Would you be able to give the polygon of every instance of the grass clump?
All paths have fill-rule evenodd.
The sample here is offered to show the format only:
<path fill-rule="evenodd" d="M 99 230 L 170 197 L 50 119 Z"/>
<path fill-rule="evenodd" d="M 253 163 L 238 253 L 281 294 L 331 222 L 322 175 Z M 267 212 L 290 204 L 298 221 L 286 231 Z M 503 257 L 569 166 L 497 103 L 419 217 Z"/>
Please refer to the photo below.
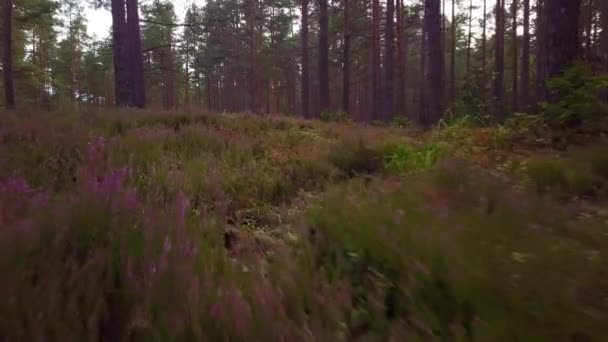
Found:
<path fill-rule="evenodd" d="M 413 171 L 424 171 L 429 169 L 435 165 L 438 161 L 446 155 L 445 148 L 438 144 L 434 143 L 417 147 L 404 143 L 395 143 L 385 147 L 384 152 L 384 167 L 389 171 L 398 174 L 402 174 Z"/>

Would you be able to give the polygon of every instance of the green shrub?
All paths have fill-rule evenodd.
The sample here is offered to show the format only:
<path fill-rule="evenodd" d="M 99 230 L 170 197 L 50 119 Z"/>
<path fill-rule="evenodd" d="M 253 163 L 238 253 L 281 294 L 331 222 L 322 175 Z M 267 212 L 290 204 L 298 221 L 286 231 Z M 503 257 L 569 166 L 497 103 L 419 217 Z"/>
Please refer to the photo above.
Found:
<path fill-rule="evenodd" d="M 412 127 L 412 124 L 410 120 L 404 115 L 396 115 L 393 119 L 391 123 L 392 126 L 400 128 L 408 128 Z"/>
<path fill-rule="evenodd" d="M 526 172 L 527 176 L 536 190 L 540 194 L 545 194 L 554 189 L 560 189 L 562 190 L 567 189 L 568 180 L 566 167 L 562 164 L 555 161 L 547 160 L 549 161 L 544 161 L 534 162 L 527 165 Z"/>
<path fill-rule="evenodd" d="M 346 122 L 350 120 L 350 116 L 349 114 L 345 112 L 340 111 L 338 112 L 322 112 L 319 117 L 321 121 L 330 122 Z"/>
<path fill-rule="evenodd" d="M 391 172 L 398 174 L 401 174 L 412 171 L 422 171 L 430 168 L 445 155 L 445 149 L 437 144 L 431 144 L 418 147 L 412 147 L 411 145 L 404 143 L 394 143 L 387 146 L 384 151 L 384 167 Z"/>
<path fill-rule="evenodd" d="M 547 81 L 547 85 L 549 92 L 549 101 L 540 105 L 548 122 L 562 126 L 569 126 L 578 125 L 582 122 L 603 117 L 608 113 L 608 105 L 600 98 L 600 93 L 608 88 L 608 76 L 604 75 L 596 75 L 589 65 L 579 64 L 568 69 L 561 75 Z"/>
<path fill-rule="evenodd" d="M 381 151 L 372 149 L 365 145 L 363 141 L 359 140 L 358 142 L 346 141 L 340 142 L 330 153 L 328 157 L 331 163 L 348 177 L 354 177 L 361 174 L 371 174 L 382 170 L 383 166 L 383 156 Z"/>

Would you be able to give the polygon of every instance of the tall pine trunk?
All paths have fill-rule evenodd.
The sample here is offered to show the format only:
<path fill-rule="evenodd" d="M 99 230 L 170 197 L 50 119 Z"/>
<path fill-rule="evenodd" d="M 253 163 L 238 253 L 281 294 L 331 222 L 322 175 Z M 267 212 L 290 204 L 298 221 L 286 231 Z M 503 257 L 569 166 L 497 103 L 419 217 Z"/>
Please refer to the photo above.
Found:
<path fill-rule="evenodd" d="M 426 4 L 425 2 L 424 12 L 424 16 L 422 25 L 421 30 L 421 35 L 420 42 L 421 40 L 420 57 L 419 82 L 419 109 L 417 119 L 421 124 L 424 122 L 428 109 L 427 108 L 427 99 L 426 95 L 427 91 L 427 56 L 427 26 L 426 22 L 427 18 L 426 12 L 427 12 Z"/>
<path fill-rule="evenodd" d="M 403 0 L 397 0 L 396 14 L 397 16 L 397 69 L 397 78 L 396 105 L 397 114 L 406 115 L 406 103 L 407 105 L 406 93 L 405 70 L 407 63 L 406 51 L 407 43 L 405 40 L 404 23 L 405 10 L 403 4 Z"/>
<path fill-rule="evenodd" d="M 523 36 L 522 58 L 521 77 L 521 104 L 523 108 L 527 109 L 529 105 L 530 79 L 530 0 L 523 0 L 524 9 Z"/>
<path fill-rule="evenodd" d="M 601 31 L 599 39 L 600 49 L 600 55 L 602 63 L 604 67 L 604 70 L 608 70 L 608 1 L 602 1 L 600 7 L 600 21 Z"/>
<path fill-rule="evenodd" d="M 3 64 L 5 99 L 5 105 L 8 110 L 11 110 L 15 108 L 15 102 L 13 72 L 13 45 L 12 40 L 13 4 L 13 0 L 4 0 L 3 14 L 3 51 Z"/>
<path fill-rule="evenodd" d="M 455 106 L 456 98 L 456 31 L 457 27 L 456 22 L 456 0 L 452 0 L 452 5 L 451 28 L 451 50 L 450 57 L 451 55 L 450 72 L 450 102 L 451 106 Z"/>
<path fill-rule="evenodd" d="M 383 121 L 388 122 L 393 118 L 394 114 L 393 109 L 394 111 L 394 0 L 387 0 L 386 20 L 385 29 L 385 58 L 384 63 L 385 79 L 384 96 L 385 94 L 384 102 Z"/>
<path fill-rule="evenodd" d="M 579 52 L 580 47 L 579 43 L 578 30 L 581 0 L 554 0 L 552 1 L 546 1 L 544 11 L 546 16 L 544 21 L 545 25 L 545 32 L 544 47 L 546 54 L 543 65 L 544 74 L 548 78 L 557 76 L 570 66 L 577 57 L 580 57 Z M 546 84 L 544 88 L 545 95 L 548 95 Z M 563 13 L 569 13 L 564 17 Z"/>
<path fill-rule="evenodd" d="M 319 99 L 319 113 L 327 112 L 330 106 L 329 89 L 329 53 L 328 20 L 328 5 L 327 0 L 318 0 L 319 14 L 319 32 L 318 55 Z"/>
<path fill-rule="evenodd" d="M 427 111 L 424 114 L 422 123 L 426 126 L 434 124 L 440 120 L 443 110 L 443 93 L 444 85 L 442 81 L 443 69 L 443 60 L 441 44 L 441 23 L 440 0 L 425 0 L 425 25 L 427 33 L 427 61 L 426 65 L 427 73 L 426 89 L 425 94 L 427 98 L 425 102 Z"/>
<path fill-rule="evenodd" d="M 497 121 L 502 121 L 505 115 L 504 100 L 504 46 L 505 20 L 504 16 L 505 10 L 505 0 L 497 0 L 495 17 L 496 17 L 495 68 L 494 90 L 495 108 L 495 117 Z"/>
<path fill-rule="evenodd" d="M 117 106 L 129 106 L 133 105 L 133 99 L 131 70 L 129 64 L 129 46 L 125 4 L 124 0 L 111 0 L 112 23 L 114 64 L 115 84 L 115 100 Z"/>
<path fill-rule="evenodd" d="M 350 97 L 350 29 L 350 0 L 344 0 L 344 24 L 343 33 L 344 37 L 343 46 L 343 54 L 342 58 L 343 68 L 343 85 L 342 108 L 343 112 L 349 113 Z"/>
<path fill-rule="evenodd" d="M 310 111 L 309 84 L 309 58 L 308 35 L 309 31 L 308 22 L 308 0 L 302 0 L 302 25 L 301 29 L 302 49 L 302 59 L 301 90 L 302 112 L 302 117 L 309 119 L 312 117 Z"/>
<path fill-rule="evenodd" d="M 132 79 L 133 104 L 140 108 L 145 108 L 146 104 L 144 72 L 140 25 L 139 22 L 139 17 L 138 0 L 127 0 L 127 16 L 128 36 L 130 51 L 130 67 Z"/>
<path fill-rule="evenodd" d="M 545 77 L 544 73 L 545 53 L 544 43 L 545 39 L 545 14 L 543 13 L 545 9 L 545 0 L 537 0 L 536 11 L 537 16 L 536 21 L 536 29 L 535 33 L 536 39 L 536 49 L 535 53 L 536 57 L 536 76 L 535 78 L 536 98 L 537 103 L 545 99 L 544 84 Z"/>
<path fill-rule="evenodd" d="M 379 0 L 372 0 L 372 55 L 371 59 L 372 67 L 372 73 L 371 77 L 372 83 L 372 114 L 371 116 L 372 120 L 378 119 L 381 112 L 380 71 L 380 28 L 380 11 Z"/>
<path fill-rule="evenodd" d="M 471 72 L 471 61 L 472 39 L 472 29 L 473 7 L 473 0 L 470 0 L 469 9 L 468 28 L 467 49 L 466 64 L 466 68 L 467 76 L 470 76 Z"/>
<path fill-rule="evenodd" d="M 512 78 L 512 111 L 516 112 L 519 108 L 518 95 L 518 57 L 519 59 L 518 51 L 517 30 L 518 26 L 517 22 L 518 6 L 517 8 L 518 3 L 517 0 L 512 0 L 512 51 L 513 55 L 512 64 L 513 71 Z"/>
<path fill-rule="evenodd" d="M 483 96 L 485 97 L 486 93 L 487 79 L 487 38 L 487 0 L 483 0 L 483 8 L 482 31 L 482 40 L 481 47 L 482 51 L 481 64 L 482 73 L 481 78 L 483 89 Z"/>

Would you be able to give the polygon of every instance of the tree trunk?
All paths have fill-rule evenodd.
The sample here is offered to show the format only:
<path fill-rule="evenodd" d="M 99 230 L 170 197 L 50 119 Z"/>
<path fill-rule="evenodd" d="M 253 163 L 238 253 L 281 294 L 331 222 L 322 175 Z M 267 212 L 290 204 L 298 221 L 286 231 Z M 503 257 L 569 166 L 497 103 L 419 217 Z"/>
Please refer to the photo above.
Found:
<path fill-rule="evenodd" d="M 455 106 L 456 98 L 456 31 L 457 27 L 456 22 L 456 0 L 452 0 L 452 14 L 451 19 L 452 23 L 451 32 L 451 46 L 450 81 L 450 103 L 453 108 Z"/>
<path fill-rule="evenodd" d="M 426 103 L 427 110 L 423 118 L 423 125 L 428 126 L 437 123 L 442 116 L 443 108 L 443 92 L 444 86 L 442 81 L 443 69 L 443 62 L 441 44 L 441 25 L 440 0 L 425 0 L 425 25 L 427 33 L 427 51 L 428 61 L 426 64 L 427 69 L 426 96 L 427 96 Z"/>
<path fill-rule="evenodd" d="M 130 67 L 132 79 L 133 104 L 140 108 L 145 108 L 146 104 L 145 87 L 142 49 L 140 25 L 139 22 L 139 17 L 138 0 L 127 0 L 127 14 L 128 36 L 130 50 Z"/>
<path fill-rule="evenodd" d="M 504 107 L 504 44 L 505 22 L 504 18 L 505 8 L 505 0 L 497 0 L 495 17 L 496 15 L 496 32 L 495 55 L 495 71 L 494 88 L 495 110 L 495 119 L 500 122 L 504 119 L 505 108 Z"/>
<path fill-rule="evenodd" d="M 350 97 L 350 55 L 349 57 L 350 49 L 350 0 L 344 0 L 344 29 L 343 62 L 343 86 L 342 109 L 344 113 L 349 113 Z"/>
<path fill-rule="evenodd" d="M 131 106 L 133 103 L 133 96 L 131 80 L 131 72 L 129 64 L 129 46 L 127 28 L 125 5 L 124 0 L 111 0 L 113 39 L 114 69 L 115 71 L 115 97 L 117 106 Z"/>
<path fill-rule="evenodd" d="M 249 2 L 247 16 L 249 39 L 249 90 L 249 111 L 252 113 L 258 113 L 257 103 L 258 101 L 257 96 L 258 92 L 257 88 L 258 84 L 257 76 L 256 57 L 256 51 L 257 47 L 255 33 L 255 4 L 256 0 L 248 0 Z"/>
<path fill-rule="evenodd" d="M 535 34 L 536 38 L 536 75 L 535 79 L 536 91 L 536 101 L 539 102 L 545 100 L 544 84 L 545 76 L 543 67 L 545 58 L 544 40 L 545 42 L 545 17 L 544 13 L 545 7 L 545 0 L 537 0 L 536 11 L 537 16 L 536 23 L 536 30 Z"/>
<path fill-rule="evenodd" d="M 406 47 L 407 43 L 404 36 L 404 20 L 405 12 L 403 4 L 403 0 L 397 0 L 397 52 L 397 86 L 396 111 L 401 115 L 406 115 L 406 87 L 405 80 L 406 56 Z"/>
<path fill-rule="evenodd" d="M 593 26 L 595 10 L 594 0 L 588 0 L 587 3 L 585 29 L 586 34 L 585 39 L 585 58 L 587 61 L 591 61 L 593 56 L 592 55 L 593 35 L 592 30 L 593 32 Z"/>
<path fill-rule="evenodd" d="M 184 106 L 186 111 L 189 111 L 190 107 L 190 88 L 189 67 L 189 44 L 187 41 L 185 56 L 185 69 L 184 74 L 185 78 L 184 97 Z"/>
<path fill-rule="evenodd" d="M 207 70 L 206 81 L 206 89 L 207 105 L 208 111 L 211 112 L 213 111 L 212 96 L 212 92 L 211 88 L 212 84 L 211 77 L 211 73 L 209 69 Z"/>
<path fill-rule="evenodd" d="M 487 0 L 483 0 L 483 8 L 482 31 L 482 56 L 481 61 L 482 67 L 482 73 L 481 77 L 482 79 L 483 93 L 484 98 L 486 94 L 487 78 L 487 38 Z"/>
<path fill-rule="evenodd" d="M 308 0 L 302 0 L 302 26 L 301 30 L 302 46 L 302 71 L 301 90 L 302 112 L 302 116 L 307 119 L 310 119 L 312 117 L 310 112 L 309 85 L 309 58 L 308 35 L 309 28 L 308 27 Z"/>
<path fill-rule="evenodd" d="M 319 85 L 319 113 L 327 112 L 330 108 L 329 87 L 329 48 L 328 25 L 328 5 L 327 0 L 318 0 L 319 14 L 319 24 L 318 63 Z"/>
<path fill-rule="evenodd" d="M 530 0 L 523 0 L 524 10 L 524 19 L 522 57 L 521 80 L 521 103 L 523 108 L 527 109 L 529 105 L 530 79 Z"/>
<path fill-rule="evenodd" d="M 575 59 L 579 56 L 579 45 L 578 28 L 581 2 L 578 0 L 552 0 L 545 3 L 545 27 L 546 39 L 544 39 L 544 48 L 546 52 L 546 57 L 543 64 L 544 74 L 548 78 L 557 76 L 570 66 Z M 548 95 L 547 89 L 545 85 L 544 90 L 546 95 Z M 567 17 L 563 13 L 568 13 Z"/>
<path fill-rule="evenodd" d="M 467 48 L 466 67 L 467 75 L 470 76 L 471 72 L 471 61 L 472 39 L 472 28 L 473 6 L 473 0 L 470 0 L 469 13 L 469 19 L 468 17 L 469 23 L 468 31 Z"/>
<path fill-rule="evenodd" d="M 4 52 L 3 55 L 3 64 L 5 96 L 5 105 L 8 110 L 11 110 L 15 108 L 15 102 L 13 72 L 13 47 L 12 40 L 13 4 L 13 0 L 5 0 L 3 11 L 4 16 L 3 21 L 3 40 L 4 38 L 3 47 Z"/>
<path fill-rule="evenodd" d="M 517 0 L 512 0 L 512 50 L 513 56 L 512 65 L 513 69 L 512 90 L 512 111 L 515 112 L 519 110 L 518 93 L 518 53 L 517 30 L 518 26 L 517 21 L 518 8 L 517 5 Z"/>
<path fill-rule="evenodd" d="M 599 39 L 600 41 L 600 55 L 602 63 L 604 70 L 608 70 L 608 1 L 602 1 L 600 7 L 600 21 L 601 31 Z"/>
<path fill-rule="evenodd" d="M 419 85 L 419 109 L 417 118 L 419 123 L 423 123 L 427 114 L 427 100 L 426 96 L 427 90 L 427 67 L 426 69 L 427 61 L 427 26 L 426 22 L 427 18 L 426 11 L 427 13 L 427 7 L 425 3 L 424 12 L 424 17 L 421 30 L 421 35 L 420 62 Z"/>
<path fill-rule="evenodd" d="M 374 120 L 378 119 L 381 112 L 381 102 L 380 98 L 381 94 L 380 89 L 380 29 L 379 21 L 380 11 L 379 0 L 372 0 L 372 56 L 371 60 L 372 66 L 372 73 L 371 77 L 372 83 L 372 113 L 371 118 Z"/>
<path fill-rule="evenodd" d="M 394 115 L 394 39 L 394 0 L 387 0 L 386 20 L 385 31 L 385 58 L 384 63 L 385 81 L 384 95 L 385 93 L 383 117 L 382 118 L 384 122 L 390 122 Z"/>

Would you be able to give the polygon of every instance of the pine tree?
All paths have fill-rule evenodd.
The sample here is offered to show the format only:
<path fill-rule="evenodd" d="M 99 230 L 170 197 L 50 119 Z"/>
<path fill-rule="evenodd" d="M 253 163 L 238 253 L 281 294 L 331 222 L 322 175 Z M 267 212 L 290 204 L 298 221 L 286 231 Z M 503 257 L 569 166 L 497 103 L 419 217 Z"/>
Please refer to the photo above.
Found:
<path fill-rule="evenodd" d="M 495 76 L 494 83 L 495 115 L 496 120 L 501 121 L 504 119 L 505 112 L 504 99 L 504 51 L 505 15 L 505 0 L 497 0 L 495 12 L 496 23 L 495 44 Z"/>
<path fill-rule="evenodd" d="M 4 0 L 3 15 L 3 64 L 5 99 L 5 105 L 8 110 L 15 109 L 15 101 L 13 73 L 13 35 L 12 31 L 13 25 L 13 0 Z"/>
<path fill-rule="evenodd" d="M 426 101 L 426 111 L 423 115 L 422 124 L 426 126 L 432 125 L 440 120 L 443 112 L 443 92 L 444 86 L 442 81 L 443 69 L 443 62 L 441 44 L 441 25 L 440 0 L 425 0 L 425 26 L 427 34 L 427 61 L 426 65 L 427 69 L 426 73 L 427 75 L 425 96 L 427 97 Z"/>
<path fill-rule="evenodd" d="M 302 109 L 302 116 L 308 119 L 311 119 L 309 92 L 309 58 L 308 35 L 309 31 L 308 22 L 308 0 L 302 0 L 302 12 L 301 35 L 302 47 L 301 51 L 302 55 L 301 93 Z"/>

